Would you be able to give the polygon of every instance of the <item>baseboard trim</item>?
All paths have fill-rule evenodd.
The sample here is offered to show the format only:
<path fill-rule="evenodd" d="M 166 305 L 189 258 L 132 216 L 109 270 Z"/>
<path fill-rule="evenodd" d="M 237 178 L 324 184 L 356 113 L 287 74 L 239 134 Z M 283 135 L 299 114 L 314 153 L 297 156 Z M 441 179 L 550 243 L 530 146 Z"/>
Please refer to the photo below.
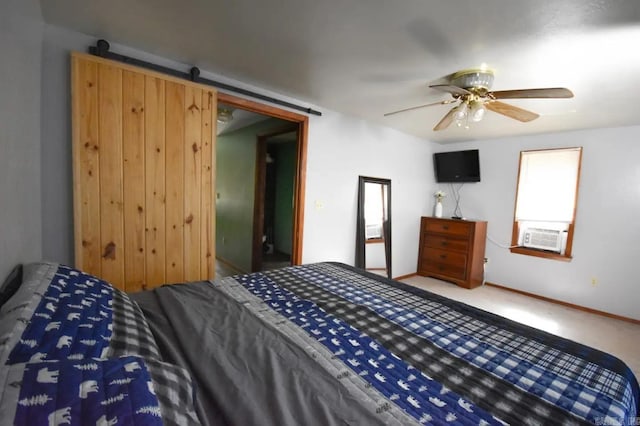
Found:
<path fill-rule="evenodd" d="M 417 272 L 413 272 L 415 273 L 412 273 L 400 276 L 395 277 L 392 279 L 399 281 L 405 279 L 411 278 L 412 277 L 417 276 Z"/>
<path fill-rule="evenodd" d="M 640 326 L 640 320 L 635 319 L 610 313 L 574 304 L 543 296 L 516 289 L 511 288 L 501 285 L 489 282 L 485 282 L 485 285 L 516 293 L 537 299 L 571 308 L 590 313 L 614 319 L 632 323 Z"/>

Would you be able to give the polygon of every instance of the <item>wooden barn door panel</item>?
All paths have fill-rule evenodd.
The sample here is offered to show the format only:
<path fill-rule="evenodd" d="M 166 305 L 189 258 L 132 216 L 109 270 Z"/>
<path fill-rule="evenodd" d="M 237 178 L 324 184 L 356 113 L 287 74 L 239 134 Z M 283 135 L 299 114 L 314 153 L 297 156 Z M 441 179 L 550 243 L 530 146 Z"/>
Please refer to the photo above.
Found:
<path fill-rule="evenodd" d="M 141 291 L 145 283 L 145 202 L 145 191 L 146 187 L 145 176 L 145 80 L 144 74 L 128 71 L 123 71 L 123 152 L 124 218 L 125 283 L 126 291 Z"/>
<path fill-rule="evenodd" d="M 102 248 L 101 261 L 102 272 L 101 277 L 107 281 L 124 285 L 124 239 L 123 206 L 124 202 L 123 189 L 122 116 L 122 69 L 106 64 L 99 64 L 98 76 L 99 110 L 99 133 L 100 185 L 100 224 Z"/>
<path fill-rule="evenodd" d="M 184 126 L 185 108 L 185 89 L 183 85 L 167 81 L 166 88 L 166 145 L 166 154 L 167 164 L 165 173 L 166 191 L 166 220 L 165 224 L 166 244 L 166 278 L 169 283 L 179 282 L 184 276 L 184 224 L 185 220 L 184 209 L 184 162 L 185 130 Z"/>
<path fill-rule="evenodd" d="M 213 161 L 215 150 L 215 138 L 212 136 L 216 134 L 216 121 L 217 109 L 215 96 L 213 92 L 202 90 L 202 160 L 201 164 L 202 188 L 215 188 Z M 201 200 L 200 211 L 201 223 L 200 236 L 201 240 L 200 265 L 200 276 L 214 276 L 215 272 L 214 246 L 215 236 L 215 216 L 208 213 L 214 210 L 214 191 L 209 191 L 203 190 Z"/>
<path fill-rule="evenodd" d="M 151 76 L 145 76 L 145 165 L 146 195 L 145 202 L 146 268 L 146 278 L 147 286 L 152 288 L 167 282 L 166 278 L 165 263 L 166 258 L 165 253 L 165 209 L 166 203 L 165 180 L 165 81 Z"/>
<path fill-rule="evenodd" d="M 184 212 L 185 216 L 184 239 L 184 254 L 185 276 L 188 281 L 196 280 L 200 273 L 200 230 L 201 216 L 200 207 L 202 184 L 202 110 L 202 90 L 187 86 L 185 93 L 185 145 L 184 150 L 185 154 L 184 173 L 184 199 L 185 203 Z"/>
<path fill-rule="evenodd" d="M 98 124 L 98 64 L 87 61 L 73 61 L 73 109 L 74 113 L 73 138 L 74 144 L 73 153 L 74 175 L 74 213 L 75 225 L 74 234 L 76 263 L 97 275 L 101 275 L 100 200 L 100 174 Z"/>
<path fill-rule="evenodd" d="M 74 193 L 76 267 L 102 278 L 127 291 L 138 291 L 166 283 L 214 279 L 214 237 L 215 223 L 214 186 L 216 93 L 210 88 L 159 74 L 87 55 L 73 53 L 72 58 L 72 73 Z"/>

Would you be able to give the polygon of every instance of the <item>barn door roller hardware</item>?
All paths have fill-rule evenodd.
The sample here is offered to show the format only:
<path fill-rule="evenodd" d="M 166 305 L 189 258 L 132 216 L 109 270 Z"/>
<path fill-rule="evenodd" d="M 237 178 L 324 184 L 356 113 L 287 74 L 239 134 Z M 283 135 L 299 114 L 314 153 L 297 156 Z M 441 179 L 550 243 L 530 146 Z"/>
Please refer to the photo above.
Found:
<path fill-rule="evenodd" d="M 138 59 L 122 55 L 109 51 L 111 45 L 105 40 L 101 39 L 97 41 L 96 46 L 89 46 L 89 53 L 97 56 L 148 69 L 202 84 L 209 85 L 219 89 L 239 94 L 257 99 L 314 115 L 321 116 L 321 112 L 295 104 L 231 85 L 216 81 L 200 77 L 200 70 L 196 67 L 192 67 L 188 73 Z"/>

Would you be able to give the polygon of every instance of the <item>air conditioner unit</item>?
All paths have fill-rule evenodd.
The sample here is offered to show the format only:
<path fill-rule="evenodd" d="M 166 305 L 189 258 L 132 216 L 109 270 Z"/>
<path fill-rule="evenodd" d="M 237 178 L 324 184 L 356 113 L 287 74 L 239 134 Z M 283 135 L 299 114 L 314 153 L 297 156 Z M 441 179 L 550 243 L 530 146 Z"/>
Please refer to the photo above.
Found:
<path fill-rule="evenodd" d="M 373 224 L 371 225 L 366 225 L 365 236 L 366 239 L 375 239 L 382 238 L 382 224 Z"/>
<path fill-rule="evenodd" d="M 562 248 L 562 231 L 536 228 L 527 228 L 523 234 L 523 246 L 533 248 L 553 251 L 560 253 Z"/>

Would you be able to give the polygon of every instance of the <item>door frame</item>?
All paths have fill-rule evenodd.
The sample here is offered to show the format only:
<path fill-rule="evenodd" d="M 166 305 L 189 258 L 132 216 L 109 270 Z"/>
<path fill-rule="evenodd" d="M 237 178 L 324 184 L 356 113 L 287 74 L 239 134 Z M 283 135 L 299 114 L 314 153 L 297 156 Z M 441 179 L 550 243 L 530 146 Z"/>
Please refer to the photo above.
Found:
<path fill-rule="evenodd" d="M 309 117 L 304 115 L 293 112 L 273 106 L 242 98 L 226 93 L 218 92 L 218 104 L 223 103 L 238 108 L 264 115 L 277 118 L 291 122 L 297 125 L 298 136 L 296 158 L 296 167 L 294 187 L 293 228 L 293 236 L 291 261 L 292 265 L 300 265 L 302 261 L 303 236 L 304 220 L 304 209 L 306 174 L 307 145 L 308 137 Z M 254 214 L 254 241 L 253 245 L 255 250 L 255 224 L 256 218 Z M 252 257 L 252 268 L 253 266 L 253 255 Z"/>
<path fill-rule="evenodd" d="M 299 126 L 295 124 L 288 124 L 279 129 L 265 134 L 261 134 L 257 136 L 256 152 L 256 165 L 254 203 L 252 255 L 251 262 L 251 272 L 261 271 L 262 266 L 263 249 L 262 238 L 264 231 L 265 190 L 266 184 L 266 156 L 268 139 L 278 135 L 293 132 L 298 132 Z"/>

